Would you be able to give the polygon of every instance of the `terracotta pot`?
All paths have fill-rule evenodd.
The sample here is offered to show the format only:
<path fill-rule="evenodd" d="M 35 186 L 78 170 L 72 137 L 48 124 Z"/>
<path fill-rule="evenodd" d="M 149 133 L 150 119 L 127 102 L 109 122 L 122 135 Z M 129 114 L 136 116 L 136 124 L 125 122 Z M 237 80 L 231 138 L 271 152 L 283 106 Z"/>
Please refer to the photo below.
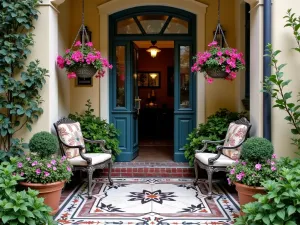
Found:
<path fill-rule="evenodd" d="M 20 185 L 24 186 L 24 187 L 39 191 L 39 193 L 38 197 L 44 198 L 44 203 L 52 208 L 51 216 L 57 213 L 59 209 L 59 205 L 61 194 L 61 192 L 64 186 L 65 181 L 60 181 L 62 182 L 57 182 L 45 184 L 35 183 L 20 182 Z"/>
<path fill-rule="evenodd" d="M 242 184 L 238 183 L 233 183 L 236 185 L 236 189 L 238 193 L 239 201 L 242 210 L 242 206 L 250 202 L 253 202 L 257 200 L 251 196 L 258 194 L 266 194 L 266 192 L 264 188 L 262 187 L 255 187 Z M 242 211 L 241 210 L 241 215 L 243 215 Z"/>

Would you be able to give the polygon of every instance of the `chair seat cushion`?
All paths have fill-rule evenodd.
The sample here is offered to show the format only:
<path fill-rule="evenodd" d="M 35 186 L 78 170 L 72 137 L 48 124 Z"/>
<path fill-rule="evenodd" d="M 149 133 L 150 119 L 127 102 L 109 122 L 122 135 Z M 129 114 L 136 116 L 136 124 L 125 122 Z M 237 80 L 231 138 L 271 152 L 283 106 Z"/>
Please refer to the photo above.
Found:
<path fill-rule="evenodd" d="M 230 158 L 226 156 L 221 154 L 221 155 L 213 164 L 213 166 L 220 167 L 226 167 L 232 165 L 235 161 Z M 196 158 L 201 162 L 206 165 L 208 165 L 208 159 L 211 158 L 215 157 L 218 154 L 210 153 L 197 153 L 196 155 L 195 153 L 195 158 Z"/>
<path fill-rule="evenodd" d="M 111 154 L 101 153 L 87 153 L 83 155 L 89 158 L 92 158 L 92 165 L 95 165 L 103 162 L 111 158 Z M 87 163 L 80 155 L 73 158 L 67 160 L 74 166 L 87 166 Z"/>

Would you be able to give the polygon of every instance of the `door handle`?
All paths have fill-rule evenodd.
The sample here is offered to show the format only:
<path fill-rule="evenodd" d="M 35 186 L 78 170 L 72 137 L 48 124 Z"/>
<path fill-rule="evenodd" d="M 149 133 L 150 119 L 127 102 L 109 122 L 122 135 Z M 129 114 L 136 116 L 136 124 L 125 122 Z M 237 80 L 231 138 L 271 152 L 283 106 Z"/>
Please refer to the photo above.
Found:
<path fill-rule="evenodd" d="M 139 96 L 136 96 L 138 97 L 134 99 L 135 103 L 134 110 L 135 108 L 135 117 L 133 118 L 138 119 L 140 107 L 141 98 L 140 100 Z"/>

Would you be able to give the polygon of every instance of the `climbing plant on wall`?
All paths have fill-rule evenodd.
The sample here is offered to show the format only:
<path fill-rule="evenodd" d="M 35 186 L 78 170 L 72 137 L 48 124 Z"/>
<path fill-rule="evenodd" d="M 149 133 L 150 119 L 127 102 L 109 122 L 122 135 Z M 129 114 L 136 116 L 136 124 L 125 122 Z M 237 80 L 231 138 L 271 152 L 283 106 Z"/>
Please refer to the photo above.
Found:
<path fill-rule="evenodd" d="M 33 21 L 38 19 L 38 12 L 37 7 L 41 0 L 28 0 L 24 1 L 14 0 L 2 0 L 0 3 L 0 150 L 0 160 L 3 160 L 13 154 L 21 154 L 25 145 L 22 140 L 15 138 L 15 134 L 24 127 L 31 131 L 31 126 L 39 117 L 43 112 L 41 106 L 42 100 L 39 93 L 45 83 L 45 77 L 48 71 L 40 67 L 38 60 L 27 63 L 27 58 L 31 52 L 30 49 L 34 43 L 32 30 L 34 29 Z"/>

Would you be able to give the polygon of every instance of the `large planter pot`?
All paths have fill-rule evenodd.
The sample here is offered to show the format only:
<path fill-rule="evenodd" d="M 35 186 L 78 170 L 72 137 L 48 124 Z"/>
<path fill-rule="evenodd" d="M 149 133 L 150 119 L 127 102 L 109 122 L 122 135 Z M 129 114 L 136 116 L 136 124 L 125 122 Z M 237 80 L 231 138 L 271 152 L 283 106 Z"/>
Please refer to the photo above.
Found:
<path fill-rule="evenodd" d="M 210 77 L 215 78 L 226 78 L 229 74 L 223 71 L 213 70 L 207 70 L 206 72 Z"/>
<path fill-rule="evenodd" d="M 93 65 L 84 64 L 75 71 L 77 77 L 82 78 L 88 78 L 92 77 L 96 74 L 97 70 L 98 69 L 95 69 Z"/>
<path fill-rule="evenodd" d="M 237 183 L 235 183 L 237 192 L 238 192 L 239 202 L 242 209 L 242 206 L 250 202 L 253 202 L 257 200 L 251 196 L 258 194 L 266 194 L 266 192 L 264 188 L 262 187 L 258 187 L 248 186 L 243 184 Z M 242 210 L 241 213 L 243 216 Z"/>
<path fill-rule="evenodd" d="M 20 182 L 20 185 L 24 186 L 26 189 L 28 188 L 39 191 L 39 193 L 38 197 L 44 198 L 44 203 L 52 208 L 51 216 L 57 213 L 59 209 L 59 204 L 62 190 L 64 186 L 65 181 L 60 181 L 62 182 L 57 182 L 45 184 L 35 183 Z"/>

